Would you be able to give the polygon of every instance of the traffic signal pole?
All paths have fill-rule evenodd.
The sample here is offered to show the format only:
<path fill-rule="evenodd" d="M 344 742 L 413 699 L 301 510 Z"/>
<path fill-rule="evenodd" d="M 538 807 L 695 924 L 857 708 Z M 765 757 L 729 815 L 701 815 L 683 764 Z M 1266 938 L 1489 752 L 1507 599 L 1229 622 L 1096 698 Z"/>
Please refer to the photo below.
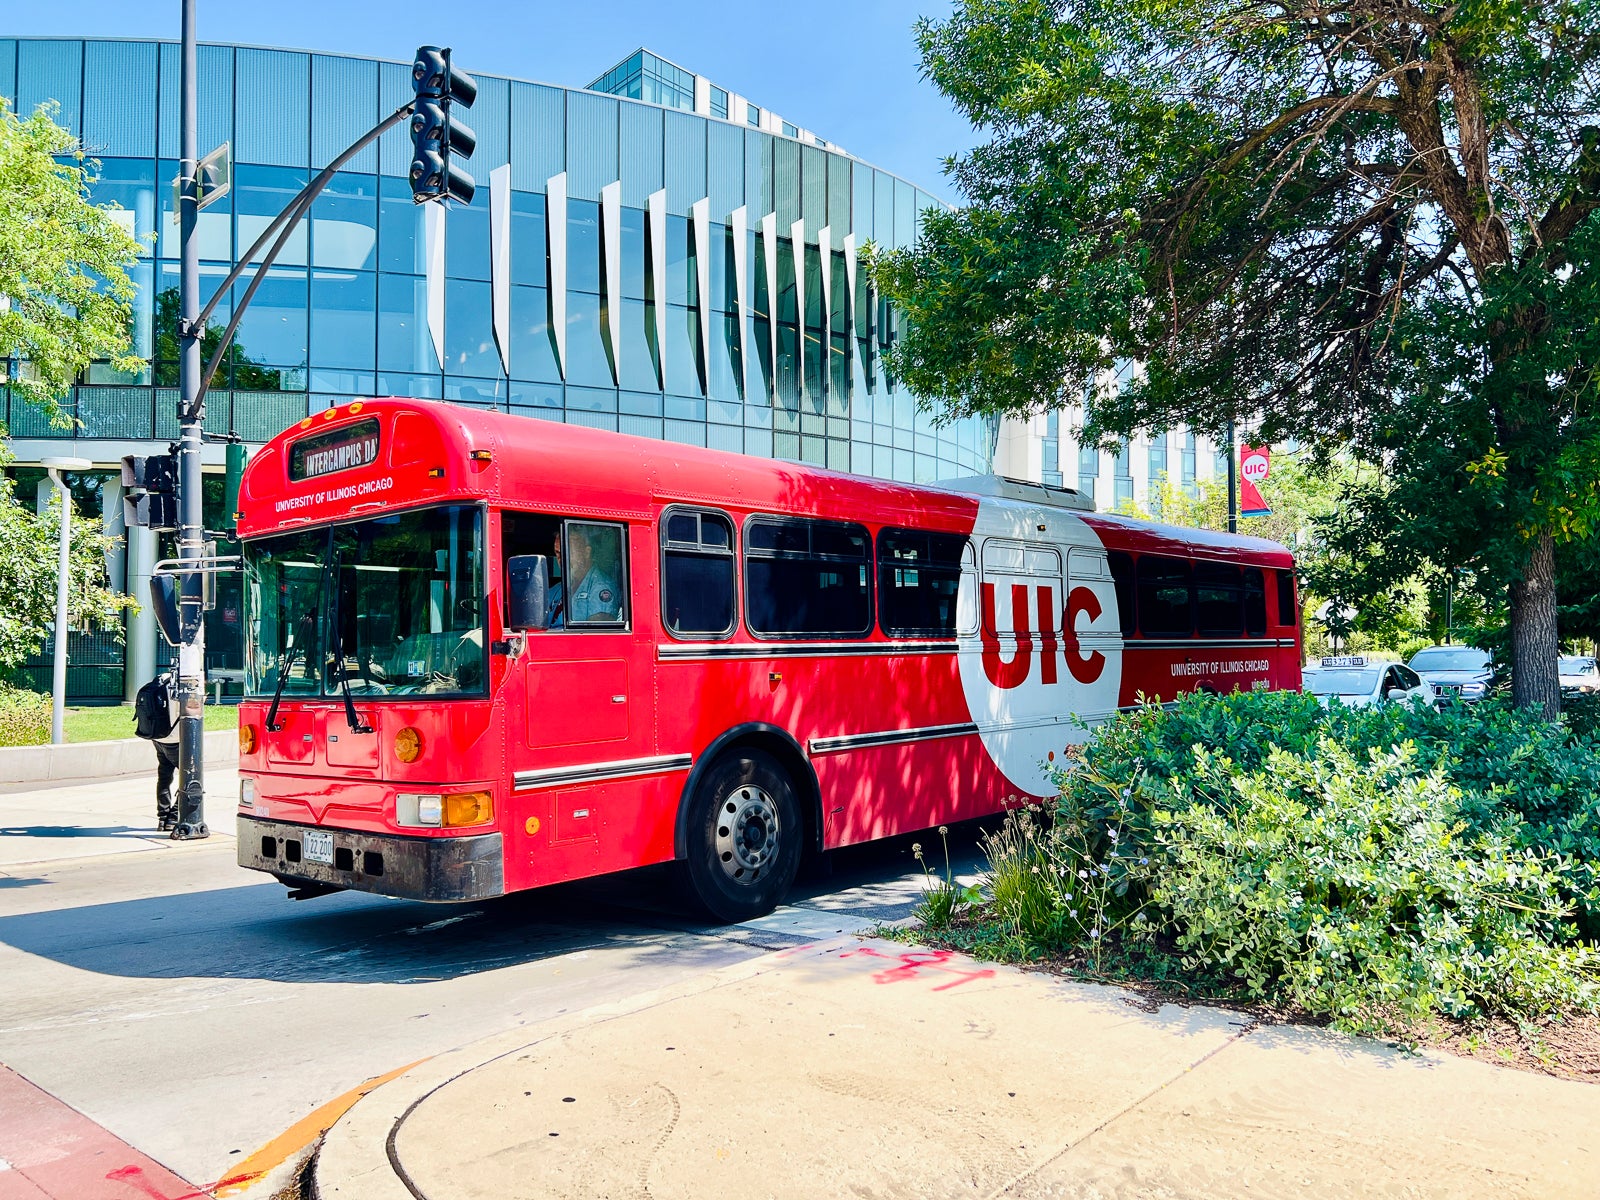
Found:
<path fill-rule="evenodd" d="M 180 376 L 178 468 L 179 528 L 178 558 L 183 565 L 204 557 L 202 462 L 204 400 L 201 390 L 201 328 L 196 321 L 199 311 L 198 201 L 196 0 L 182 0 L 180 144 Z M 181 642 L 178 648 L 179 776 L 178 821 L 171 835 L 175 841 L 209 837 L 204 815 L 203 752 L 205 685 L 205 655 L 201 575 L 187 572 L 180 577 Z"/>

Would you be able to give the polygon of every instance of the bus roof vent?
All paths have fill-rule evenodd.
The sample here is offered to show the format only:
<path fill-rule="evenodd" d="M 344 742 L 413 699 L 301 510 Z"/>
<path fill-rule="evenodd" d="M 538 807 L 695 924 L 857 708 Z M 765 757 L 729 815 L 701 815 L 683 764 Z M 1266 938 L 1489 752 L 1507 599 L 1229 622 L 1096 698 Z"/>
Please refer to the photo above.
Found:
<path fill-rule="evenodd" d="M 1093 499 L 1072 488 L 990 474 L 964 477 L 940 482 L 934 486 L 949 490 L 970 494 L 994 496 L 1036 504 L 1091 512 L 1096 508 Z"/>

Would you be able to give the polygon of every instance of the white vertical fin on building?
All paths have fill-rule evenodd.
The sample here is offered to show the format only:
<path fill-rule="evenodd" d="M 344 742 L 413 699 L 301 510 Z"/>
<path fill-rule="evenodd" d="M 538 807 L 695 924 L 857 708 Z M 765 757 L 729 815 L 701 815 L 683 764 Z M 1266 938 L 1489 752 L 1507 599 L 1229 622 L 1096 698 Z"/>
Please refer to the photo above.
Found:
<path fill-rule="evenodd" d="M 770 213 L 762 217 L 762 237 L 766 276 L 768 285 L 768 320 L 770 344 L 770 354 L 771 398 L 776 403 L 778 391 L 778 359 L 777 218 L 776 213 Z"/>
<path fill-rule="evenodd" d="M 558 372 L 566 380 L 567 352 L 567 175 L 563 172 L 547 180 L 546 204 L 549 275 L 549 303 L 551 327 L 554 331 L 558 360 Z"/>
<path fill-rule="evenodd" d="M 851 232 L 842 238 L 847 293 L 844 304 L 846 339 L 846 362 L 853 362 L 857 352 L 855 335 L 856 313 L 857 265 L 855 235 Z"/>
<path fill-rule="evenodd" d="M 703 395 L 709 395 L 709 364 L 711 351 L 710 236 L 709 220 L 710 208 L 709 198 L 701 198 L 691 206 L 690 214 L 695 243 L 696 267 L 701 356 L 697 364 Z"/>
<path fill-rule="evenodd" d="M 732 250 L 735 278 L 735 309 L 737 316 L 736 334 L 741 356 L 747 359 L 751 348 L 746 344 L 748 315 L 747 210 L 746 206 L 740 206 L 730 213 L 729 222 L 733 246 Z M 743 390 L 741 378 L 741 395 Z"/>
<path fill-rule="evenodd" d="M 694 79 L 694 113 L 703 116 L 711 116 L 711 84 L 708 78 L 696 75 Z"/>
<path fill-rule="evenodd" d="M 503 164 L 490 172 L 489 181 L 490 219 L 492 328 L 503 368 L 509 377 L 510 371 L 510 334 L 511 264 L 510 221 L 512 180 L 510 164 Z"/>
<path fill-rule="evenodd" d="M 825 225 L 819 229 L 817 237 L 819 252 L 822 311 L 822 330 L 820 342 L 820 379 L 822 392 L 826 393 L 830 386 L 832 365 L 831 332 L 832 297 L 831 278 L 831 226 Z"/>
<path fill-rule="evenodd" d="M 795 288 L 797 311 L 796 372 L 797 392 L 804 395 L 805 365 L 806 303 L 805 296 L 805 223 L 803 218 L 795 221 L 791 227 L 791 250 L 794 262 Z"/>
<path fill-rule="evenodd" d="M 607 330 L 611 347 L 613 379 L 620 387 L 620 365 L 622 321 L 620 220 L 621 212 L 621 181 L 614 181 L 600 190 L 602 247 L 604 266 L 605 303 Z"/>
<path fill-rule="evenodd" d="M 650 244 L 650 262 L 652 282 L 650 298 L 654 308 L 654 318 L 658 382 L 664 391 L 666 387 L 667 281 L 666 274 L 667 252 L 666 236 L 667 220 L 667 194 L 664 187 L 647 197 L 648 233 Z"/>
<path fill-rule="evenodd" d="M 445 262 L 445 234 L 446 214 L 443 202 L 424 204 L 425 281 L 427 326 L 438 363 L 442 370 L 445 365 L 444 342 L 445 301 L 444 290 Z"/>

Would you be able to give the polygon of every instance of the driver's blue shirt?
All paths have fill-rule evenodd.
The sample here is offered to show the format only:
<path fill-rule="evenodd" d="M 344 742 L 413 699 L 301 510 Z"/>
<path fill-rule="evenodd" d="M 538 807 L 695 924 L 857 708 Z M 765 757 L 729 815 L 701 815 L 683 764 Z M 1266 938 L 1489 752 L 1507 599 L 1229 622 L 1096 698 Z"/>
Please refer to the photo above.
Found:
<path fill-rule="evenodd" d="M 614 619 L 621 613 L 621 593 L 614 580 L 599 568 L 592 568 L 573 590 L 566 611 L 562 614 L 568 621 L 579 622 Z"/>

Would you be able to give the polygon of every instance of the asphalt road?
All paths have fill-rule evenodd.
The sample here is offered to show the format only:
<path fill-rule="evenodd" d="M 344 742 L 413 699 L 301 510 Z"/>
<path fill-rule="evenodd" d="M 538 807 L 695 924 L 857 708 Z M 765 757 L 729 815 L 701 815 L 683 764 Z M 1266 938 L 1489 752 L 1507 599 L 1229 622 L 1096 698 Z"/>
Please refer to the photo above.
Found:
<path fill-rule="evenodd" d="M 792 904 L 759 921 L 733 927 L 709 927 L 678 905 L 663 873 L 653 870 L 462 906 L 425 905 L 347 893 L 292 903 L 274 880 L 236 867 L 231 838 L 118 855 L 23 864 L 14 852 L 0 875 L 0 1061 L 195 1183 L 208 1185 L 318 1107 L 375 1077 L 490 1034 L 649 990 L 763 953 L 905 916 L 919 897 L 923 877 L 906 837 L 834 854 L 826 871 L 801 878 Z M 971 828 L 954 832 L 950 847 L 957 874 L 971 875 L 982 861 Z"/>

